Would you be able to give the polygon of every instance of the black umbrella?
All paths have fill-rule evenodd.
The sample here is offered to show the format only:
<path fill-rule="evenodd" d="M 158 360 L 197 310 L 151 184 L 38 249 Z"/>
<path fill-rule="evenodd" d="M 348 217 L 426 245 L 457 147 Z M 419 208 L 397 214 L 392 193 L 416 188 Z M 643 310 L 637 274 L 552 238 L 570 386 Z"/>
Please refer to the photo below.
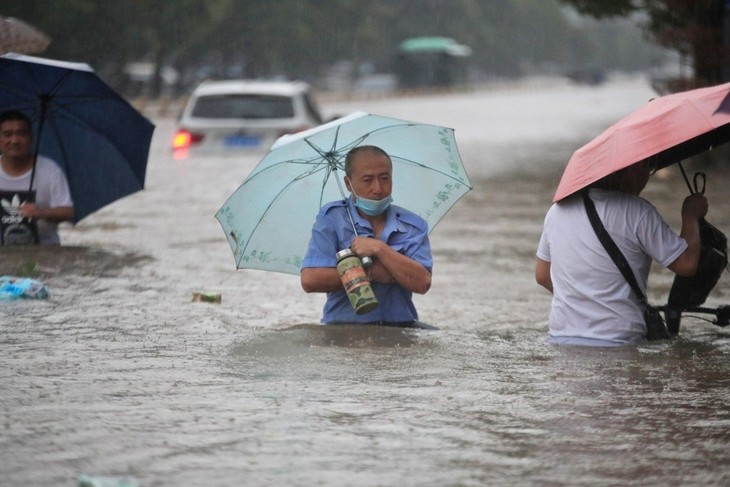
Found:
<path fill-rule="evenodd" d="M 31 117 L 37 148 L 36 152 L 47 156 L 59 163 L 66 174 L 74 202 L 76 222 L 113 201 L 143 189 L 149 149 L 154 126 L 123 98 L 99 78 L 88 65 L 13 54 L 0 55 L 0 112 L 11 109 L 20 111 Z"/>

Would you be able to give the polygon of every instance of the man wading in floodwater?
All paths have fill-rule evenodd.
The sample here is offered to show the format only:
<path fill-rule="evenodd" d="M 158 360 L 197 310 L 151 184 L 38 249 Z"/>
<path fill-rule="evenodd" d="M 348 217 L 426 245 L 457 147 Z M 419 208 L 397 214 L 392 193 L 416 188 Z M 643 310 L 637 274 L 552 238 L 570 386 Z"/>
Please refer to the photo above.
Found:
<path fill-rule="evenodd" d="M 51 159 L 41 156 L 35 158 L 32 152 L 31 122 L 23 113 L 15 111 L 6 111 L 0 115 L 0 243 L 7 245 L 14 244 L 60 244 L 57 228 L 59 222 L 72 220 L 74 216 L 74 209 L 66 177 L 61 168 Z"/>
<path fill-rule="evenodd" d="M 351 150 L 346 157 L 344 182 L 352 195 L 345 201 L 334 201 L 322 207 L 313 226 L 311 240 L 302 265 L 301 276 L 302 288 L 307 292 L 327 292 L 322 323 L 361 323 L 412 326 L 417 323 L 418 315 L 412 300 L 412 293 L 424 294 L 430 289 L 432 262 L 427 223 L 419 216 L 405 209 L 392 205 L 392 161 L 386 152 L 376 146 L 360 146 Z M 349 248 L 359 257 L 372 257 L 373 263 L 369 270 L 370 280 L 379 304 L 374 310 L 364 314 L 356 314 L 344 289 L 337 270 L 337 252 Z M 355 236 L 347 211 L 352 215 L 359 234 Z"/>
<path fill-rule="evenodd" d="M 536 281 L 553 294 L 549 323 L 549 341 L 553 343 L 600 346 L 614 346 L 644 342 L 647 332 L 644 317 L 644 307 L 599 240 L 588 218 L 582 191 L 553 204 L 545 217 L 544 228 L 537 252 Z M 695 275 L 700 253 L 699 219 L 705 216 L 708 210 L 707 200 L 700 192 L 688 196 L 683 202 L 681 235 L 676 235 L 665 222 L 654 206 L 639 196 L 647 184 L 652 168 L 649 161 L 643 161 L 616 172 L 592 184 L 587 191 L 606 230 L 627 260 L 644 295 L 652 260 L 682 276 Z"/>

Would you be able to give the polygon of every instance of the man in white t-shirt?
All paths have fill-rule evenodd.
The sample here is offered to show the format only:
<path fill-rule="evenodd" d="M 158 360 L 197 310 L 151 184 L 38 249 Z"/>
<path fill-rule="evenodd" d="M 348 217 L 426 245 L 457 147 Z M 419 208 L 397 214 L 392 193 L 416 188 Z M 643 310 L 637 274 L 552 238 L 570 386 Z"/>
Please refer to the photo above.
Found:
<path fill-rule="evenodd" d="M 612 346 L 639 343 L 645 341 L 646 329 L 643 314 L 643 306 L 599 240 L 588 218 L 581 194 L 574 194 L 555 204 L 548 211 L 537 252 L 536 281 L 553 294 L 549 323 L 549 341 L 553 343 L 601 346 Z M 640 287 L 645 292 L 652 260 L 680 275 L 687 276 L 696 272 L 700 251 L 699 219 L 706 215 L 709 203 L 701 193 L 687 196 L 682 207 L 682 227 L 680 236 L 671 230 L 653 205 L 639 196 L 649 179 L 651 168 L 646 160 L 617 172 L 592 185 L 588 193 L 604 226 L 631 266 Z"/>
<path fill-rule="evenodd" d="M 59 222 L 72 220 L 74 216 L 74 208 L 66 176 L 60 167 L 52 160 L 42 156 L 34 157 L 32 150 L 31 122 L 23 113 L 16 111 L 7 111 L 0 114 L 0 244 L 60 244 L 57 228 Z"/>

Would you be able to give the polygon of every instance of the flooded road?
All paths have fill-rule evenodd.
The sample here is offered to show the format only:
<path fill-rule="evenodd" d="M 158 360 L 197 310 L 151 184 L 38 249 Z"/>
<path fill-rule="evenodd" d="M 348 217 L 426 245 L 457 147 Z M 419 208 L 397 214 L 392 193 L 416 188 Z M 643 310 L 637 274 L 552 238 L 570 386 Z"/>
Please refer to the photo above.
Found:
<path fill-rule="evenodd" d="M 0 251 L 0 274 L 31 272 L 50 286 L 51 300 L 0 302 L 0 476 L 3 485 L 75 485 L 78 476 L 134 477 L 141 486 L 257 486 L 712 485 L 730 484 L 730 330 L 685 317 L 679 338 L 671 342 L 616 349 L 559 348 L 545 343 L 550 296 L 533 281 L 534 256 L 544 217 L 564 165 L 573 150 L 655 94 L 642 80 L 623 80 L 594 88 L 555 83 L 422 98 L 333 102 L 321 106 L 328 116 L 359 110 L 453 127 L 474 187 L 433 230 L 434 280 L 430 293 L 415 298 L 421 319 L 439 327 L 438 331 L 318 326 L 324 296 L 303 294 L 296 276 L 236 269 L 231 252 L 214 214 L 263 154 L 223 155 L 175 160 L 167 149 L 175 121 L 158 118 L 145 189 L 62 231 L 60 249 L 13 249 Z M 686 188 L 676 169 L 653 176 L 644 194 L 677 230 Z M 730 231 L 730 174 L 708 168 L 709 222 Z M 673 279 L 670 272 L 655 268 L 650 279 L 649 299 L 657 304 L 666 298 Z M 730 276 L 726 273 L 706 304 L 730 304 Z M 192 294 L 203 290 L 222 294 L 222 303 L 192 302 Z"/>

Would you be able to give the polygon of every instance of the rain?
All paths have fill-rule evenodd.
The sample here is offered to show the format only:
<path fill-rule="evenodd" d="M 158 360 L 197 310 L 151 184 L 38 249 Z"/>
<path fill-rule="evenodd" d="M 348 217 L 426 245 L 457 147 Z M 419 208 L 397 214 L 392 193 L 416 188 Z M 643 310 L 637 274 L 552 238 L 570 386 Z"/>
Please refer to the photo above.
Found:
<path fill-rule="evenodd" d="M 660 47 L 643 36 L 644 13 L 600 20 L 577 13 L 564 2 L 505 2 L 458 1 L 388 2 L 332 2 L 329 10 L 315 2 L 168 2 L 158 9 L 167 22 L 156 31 L 126 2 L 85 2 L 98 19 L 96 43 L 73 36 L 74 18 L 40 12 L 43 1 L 0 4 L 0 16 L 18 18 L 43 32 L 51 41 L 37 56 L 86 63 L 155 125 L 143 189 L 113 202 L 75 223 L 60 226 L 61 247 L 3 247 L 0 251 L 0 275 L 24 275 L 45 283 L 51 295 L 46 299 L 0 300 L 0 473 L 4 485 L 186 486 L 289 485 L 295 486 L 670 485 L 727 485 L 730 387 L 730 334 L 705 315 L 688 313 L 675 340 L 611 349 L 556 347 L 545 342 L 551 295 L 534 282 L 535 253 L 544 218 L 570 154 L 622 117 L 706 68 L 668 46 Z M 427 294 L 414 297 L 420 319 L 438 330 L 320 325 L 324 295 L 303 293 L 296 275 L 237 268 L 230 245 L 214 215 L 264 156 L 268 147 L 179 154 L 170 148 L 186 99 L 204 77 L 302 79 L 310 84 L 323 121 L 360 111 L 452 128 L 473 188 L 438 223 L 430 235 L 434 261 L 433 285 Z M 452 38 L 468 61 L 457 79 L 402 87 L 392 57 L 403 39 L 429 35 Z M 723 231 L 730 229 L 728 148 L 719 147 L 685 162 L 687 170 L 707 173 L 708 220 Z M 643 194 L 679 232 L 681 203 L 689 190 L 675 166 L 654 174 Z M 226 34 L 224 18 L 243 24 L 255 12 L 261 20 L 248 51 Z M 117 50 L 117 60 L 102 55 L 114 38 L 97 33 L 135 19 L 141 28 Z M 655 265 L 648 281 L 649 302 L 665 303 L 675 275 Z M 432 9 L 424 30 L 390 16 L 414 5 Z M 730 279 L 726 271 L 706 301 L 709 307 L 730 305 Z M 283 37 L 295 30 L 305 39 L 330 38 L 332 46 L 312 40 L 312 58 Z M 342 21 L 328 37 L 317 33 L 338 14 Z M 208 23 L 194 28 L 182 5 Z M 299 3 L 284 19 L 278 10 Z M 558 39 L 553 27 L 569 33 Z"/>

